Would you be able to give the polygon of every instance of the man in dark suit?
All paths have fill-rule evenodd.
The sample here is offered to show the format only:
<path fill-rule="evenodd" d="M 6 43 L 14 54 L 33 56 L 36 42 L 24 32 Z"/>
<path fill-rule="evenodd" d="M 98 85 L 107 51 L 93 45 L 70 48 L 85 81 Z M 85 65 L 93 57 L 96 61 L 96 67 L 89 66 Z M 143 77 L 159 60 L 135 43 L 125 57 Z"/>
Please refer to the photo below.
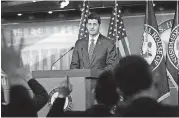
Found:
<path fill-rule="evenodd" d="M 123 116 L 132 117 L 166 117 L 179 116 L 179 110 L 178 106 L 175 106 L 165 105 L 157 102 L 158 94 L 158 89 L 159 81 L 153 79 L 152 76 L 152 71 L 148 63 L 142 57 L 135 55 L 131 56 L 128 56 L 121 59 L 115 69 L 114 76 L 115 76 L 116 84 L 123 94 L 124 98 L 124 102 L 127 104 L 122 107 L 118 105 L 116 117 L 117 115 L 118 117 L 118 113 Z"/>
<path fill-rule="evenodd" d="M 100 17 L 99 15 L 95 13 L 91 13 L 88 17 L 87 23 L 87 27 L 89 34 L 89 36 L 85 39 L 79 40 L 76 42 L 72 57 L 72 59 L 70 67 L 72 69 L 93 69 L 106 70 L 111 69 L 115 66 L 116 62 L 116 54 L 114 42 L 101 34 L 99 32 L 101 21 Z"/>
<path fill-rule="evenodd" d="M 73 51 L 72 59 L 70 67 L 70 69 L 91 69 L 92 71 L 92 76 L 94 77 L 98 77 L 104 70 L 108 70 L 113 69 L 113 68 L 116 64 L 116 51 L 114 42 L 101 34 L 100 34 L 99 30 L 100 28 L 101 20 L 99 15 L 93 12 L 88 17 L 86 27 L 87 25 L 88 34 L 87 38 L 82 39 L 77 41 L 75 45 L 75 47 Z M 94 97 L 92 97 L 94 93 L 92 93 L 88 92 L 87 97 L 88 99 L 89 97 L 89 105 L 87 105 L 87 108 L 89 108 L 91 103 L 91 105 L 94 104 Z M 91 82 L 86 82 L 91 84 L 86 84 L 86 87 L 92 89 L 89 91 L 93 91 L 95 87 L 96 81 L 90 81 L 90 79 L 85 80 Z"/>

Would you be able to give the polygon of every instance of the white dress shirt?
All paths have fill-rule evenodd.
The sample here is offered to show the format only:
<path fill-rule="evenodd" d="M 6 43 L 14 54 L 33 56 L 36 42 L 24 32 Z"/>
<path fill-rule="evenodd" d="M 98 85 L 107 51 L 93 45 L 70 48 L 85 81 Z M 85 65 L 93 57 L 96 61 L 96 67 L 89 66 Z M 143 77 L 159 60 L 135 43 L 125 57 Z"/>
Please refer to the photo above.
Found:
<path fill-rule="evenodd" d="M 89 37 L 88 50 L 89 53 L 89 48 L 91 43 L 91 39 L 94 39 L 94 45 L 96 45 L 97 40 L 99 36 L 99 34 L 94 37 L 90 37 L 89 35 Z"/>

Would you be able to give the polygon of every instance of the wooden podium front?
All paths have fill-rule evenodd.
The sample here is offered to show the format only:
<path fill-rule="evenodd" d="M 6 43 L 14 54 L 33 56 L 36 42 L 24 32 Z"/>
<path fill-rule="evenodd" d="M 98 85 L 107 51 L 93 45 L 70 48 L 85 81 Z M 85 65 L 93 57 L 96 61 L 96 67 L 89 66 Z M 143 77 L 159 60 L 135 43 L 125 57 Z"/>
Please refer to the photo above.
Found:
<path fill-rule="evenodd" d="M 34 71 L 32 72 L 32 76 L 46 89 L 50 97 L 48 103 L 39 111 L 38 115 L 41 116 L 46 116 L 50 108 L 50 105 L 56 96 L 57 91 L 56 91 L 59 86 L 60 88 L 60 83 L 66 80 L 68 75 L 69 79 L 69 80 L 73 87 L 72 91 L 69 97 L 68 96 L 65 105 L 65 107 L 69 107 L 71 103 L 71 109 L 75 111 L 84 111 L 94 104 L 95 99 L 94 98 L 94 90 L 97 78 L 101 72 L 100 70 L 81 69 L 73 69 L 71 70 L 56 70 L 38 71 Z"/>

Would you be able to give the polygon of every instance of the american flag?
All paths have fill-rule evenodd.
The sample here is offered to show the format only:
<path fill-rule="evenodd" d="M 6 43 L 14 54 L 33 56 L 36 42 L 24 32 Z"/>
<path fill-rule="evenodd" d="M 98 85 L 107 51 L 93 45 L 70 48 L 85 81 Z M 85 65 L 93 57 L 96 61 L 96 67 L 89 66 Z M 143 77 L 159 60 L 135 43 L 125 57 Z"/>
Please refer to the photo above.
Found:
<path fill-rule="evenodd" d="M 83 5 L 82 13 L 81 16 L 80 25 L 78 39 L 82 39 L 87 37 L 88 31 L 86 27 L 87 20 L 88 16 L 90 13 L 89 9 L 90 11 L 89 6 L 89 1 L 88 0 L 84 0 Z"/>
<path fill-rule="evenodd" d="M 115 6 L 111 16 L 108 32 L 108 37 L 111 39 L 116 40 L 116 46 L 118 54 L 119 60 L 122 57 L 124 57 L 131 54 L 130 53 L 130 52 L 128 39 L 126 33 L 126 31 L 124 27 L 124 23 L 121 15 L 121 11 L 120 7 L 117 2 L 116 0 L 115 2 Z"/>

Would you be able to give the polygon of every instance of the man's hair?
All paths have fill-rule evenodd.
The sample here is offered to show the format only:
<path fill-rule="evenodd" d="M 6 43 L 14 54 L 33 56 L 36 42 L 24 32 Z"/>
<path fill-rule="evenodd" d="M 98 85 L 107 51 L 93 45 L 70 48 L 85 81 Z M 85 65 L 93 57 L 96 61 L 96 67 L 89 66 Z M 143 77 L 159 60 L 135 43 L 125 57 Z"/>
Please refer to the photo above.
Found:
<path fill-rule="evenodd" d="M 98 20 L 98 23 L 101 24 L 101 19 L 99 15 L 97 13 L 93 12 L 90 14 L 89 14 L 87 22 L 89 19 L 94 19 Z"/>
<path fill-rule="evenodd" d="M 114 71 L 115 80 L 117 85 L 123 93 L 125 97 L 128 97 L 133 95 L 143 90 L 150 88 L 152 84 L 152 72 L 149 65 L 145 60 L 145 59 L 139 56 L 135 55 L 131 55 L 123 58 L 119 61 L 119 63 L 116 67 Z"/>
<path fill-rule="evenodd" d="M 116 88 L 115 82 L 113 77 L 113 73 L 110 71 L 104 71 L 99 77 L 97 81 L 96 87 L 95 90 L 95 96 L 98 103 L 100 103 L 104 104 L 109 107 L 115 105 L 117 102 L 119 98 Z"/>

